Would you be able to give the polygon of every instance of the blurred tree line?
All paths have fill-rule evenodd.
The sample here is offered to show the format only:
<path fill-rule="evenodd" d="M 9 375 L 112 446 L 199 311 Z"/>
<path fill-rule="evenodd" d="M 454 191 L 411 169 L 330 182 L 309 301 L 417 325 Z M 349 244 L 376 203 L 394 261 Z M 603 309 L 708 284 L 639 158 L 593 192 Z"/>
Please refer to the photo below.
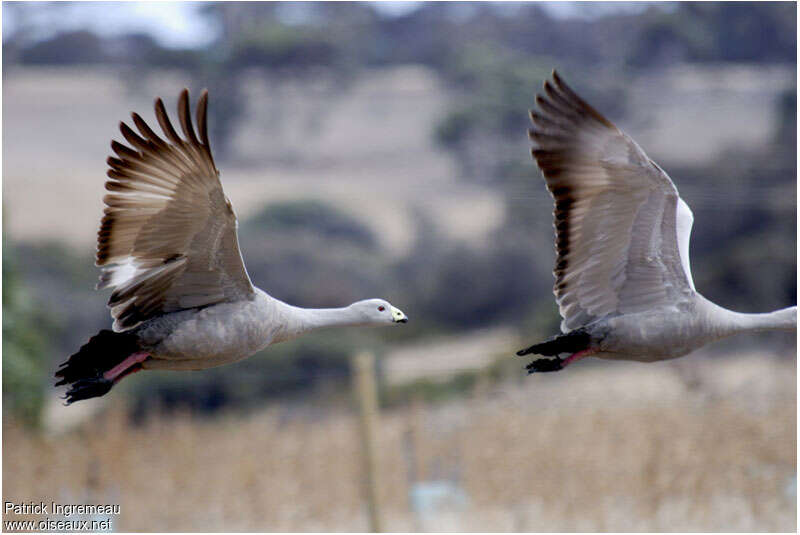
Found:
<path fill-rule="evenodd" d="M 145 33 L 105 38 L 83 30 L 61 33 L 40 41 L 28 40 L 25 23 L 4 39 L 4 76 L 17 65 L 60 65 L 89 64 L 113 66 L 131 82 L 130 89 L 153 68 L 182 69 L 195 87 L 208 87 L 215 95 L 210 122 L 217 160 L 225 160 L 229 141 L 244 112 L 243 77 L 257 73 L 267 85 L 289 80 L 311 80 L 322 72 L 333 82 L 328 91 L 343 90 L 363 69 L 411 63 L 426 65 L 437 72 L 453 96 L 451 107 L 430 136 L 454 157 L 463 179 L 496 187 L 506 197 L 506 218 L 487 247 L 478 249 L 447 242 L 422 212 L 415 217 L 417 240 L 407 257 L 388 260 L 369 229 L 332 207 L 317 203 L 286 203 L 269 206 L 240 225 L 242 251 L 275 251 L 245 260 L 252 277 L 278 298 L 303 306 L 334 306 L 369 296 L 384 296 L 406 310 L 413 319 L 401 332 L 354 331 L 348 339 L 313 336 L 293 344 L 276 346 L 257 359 L 199 374 L 155 374 L 147 380 L 126 383 L 142 413 L 152 406 L 188 404 L 203 409 L 252 404 L 268 396 L 284 396 L 347 378 L 347 356 L 359 346 L 382 352 L 385 341 L 502 323 L 523 327 L 531 339 L 558 329 L 557 312 L 551 296 L 553 254 L 550 198 L 543 196 L 535 202 L 519 193 L 540 182 L 525 135 L 534 94 L 554 66 L 578 74 L 572 82 L 594 105 L 619 121 L 625 114 L 625 85 L 604 71 L 630 76 L 683 63 L 795 63 L 796 12 L 794 4 L 781 2 L 657 3 L 640 12 L 613 12 L 597 17 L 555 17 L 538 3 L 424 3 L 400 16 L 387 15 L 370 3 L 230 2 L 205 4 L 201 11 L 219 30 L 216 40 L 204 49 L 167 49 Z M 774 112 L 780 117 L 775 135 L 761 147 L 739 149 L 697 168 L 660 162 L 678 182 L 707 184 L 727 193 L 720 202 L 736 207 L 703 219 L 704 234 L 693 234 L 692 257 L 697 287 L 708 297 L 737 310 L 762 311 L 794 303 L 796 292 L 795 203 L 785 199 L 796 199 L 796 91 L 790 91 Z M 107 312 L 96 305 L 92 259 L 55 245 L 19 244 L 3 239 L 4 408 L 34 423 L 55 364 L 80 346 L 88 334 L 108 326 Z M 75 309 L 61 312 L 55 296 L 66 296 Z M 10 3 L 3 6 L 24 16 L 28 3 Z"/>
<path fill-rule="evenodd" d="M 399 16 L 387 15 L 370 2 L 211 2 L 200 9 L 218 30 L 217 39 L 206 48 L 178 49 L 163 47 L 144 32 L 104 38 L 85 30 L 66 31 L 40 41 L 30 41 L 27 11 L 38 7 L 25 2 L 5 4 L 20 22 L 15 33 L 4 36 L 4 66 L 103 64 L 126 69 L 134 88 L 144 71 L 162 67 L 184 69 L 198 86 L 208 87 L 215 96 L 213 125 L 219 159 L 224 159 L 227 139 L 242 114 L 241 76 L 256 67 L 268 82 L 288 77 L 299 78 L 325 70 L 340 84 L 346 84 L 358 69 L 409 63 L 425 64 L 443 75 L 451 86 L 472 97 L 466 102 L 470 112 L 462 110 L 442 125 L 438 137 L 445 146 L 459 148 L 469 136 L 501 137 L 526 126 L 518 111 L 530 106 L 530 91 L 554 65 L 573 71 L 624 68 L 634 71 L 660 68 L 683 62 L 794 62 L 796 55 L 796 13 L 791 2 L 711 2 L 651 3 L 645 11 L 611 11 L 601 17 L 555 17 L 538 2 L 502 3 L 422 2 L 416 9 Z M 607 94 L 598 105 L 613 115 L 619 99 Z M 70 4 L 50 3 L 48 10 L 68 9 Z M 586 84 L 593 91 L 605 95 L 595 84 Z"/>

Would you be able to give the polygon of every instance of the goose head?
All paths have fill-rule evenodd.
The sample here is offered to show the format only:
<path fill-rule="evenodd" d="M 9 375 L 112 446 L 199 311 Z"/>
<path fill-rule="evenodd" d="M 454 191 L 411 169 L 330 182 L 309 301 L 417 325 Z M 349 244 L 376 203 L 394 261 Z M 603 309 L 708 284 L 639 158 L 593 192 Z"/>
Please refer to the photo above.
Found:
<path fill-rule="evenodd" d="M 369 299 L 355 302 L 349 307 L 352 313 L 356 314 L 362 318 L 364 324 L 377 325 L 381 324 L 402 323 L 408 322 L 408 318 L 403 312 L 386 301 L 382 299 Z"/>

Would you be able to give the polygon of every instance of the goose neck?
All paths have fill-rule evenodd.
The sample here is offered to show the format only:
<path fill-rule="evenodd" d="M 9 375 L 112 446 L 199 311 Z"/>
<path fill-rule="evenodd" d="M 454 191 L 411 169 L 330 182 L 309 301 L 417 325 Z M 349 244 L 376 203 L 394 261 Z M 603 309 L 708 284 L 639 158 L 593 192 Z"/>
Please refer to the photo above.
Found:
<path fill-rule="evenodd" d="M 723 336 L 741 333 L 774 330 L 794 331 L 797 327 L 797 306 L 789 307 L 766 313 L 743 313 L 732 311 L 707 301 L 711 306 L 707 306 L 707 312 L 706 316 L 710 325 Z"/>
<path fill-rule="evenodd" d="M 364 318 L 354 312 L 351 307 L 333 308 L 303 308 L 281 303 L 282 313 L 284 321 L 284 331 L 279 338 L 283 340 L 293 339 L 303 334 L 325 328 L 361 325 L 364 324 Z"/>

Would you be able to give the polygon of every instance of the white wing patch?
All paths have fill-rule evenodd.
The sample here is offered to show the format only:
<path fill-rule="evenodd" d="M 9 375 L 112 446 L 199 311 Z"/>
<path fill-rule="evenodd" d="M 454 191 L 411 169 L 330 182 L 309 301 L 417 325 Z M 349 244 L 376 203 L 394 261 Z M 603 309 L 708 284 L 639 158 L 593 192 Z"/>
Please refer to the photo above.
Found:
<path fill-rule="evenodd" d="M 687 204 L 679 196 L 678 198 L 676 213 L 676 226 L 677 240 L 681 263 L 682 267 L 692 291 L 696 291 L 691 274 L 689 256 L 689 251 L 690 235 L 693 223 L 693 213 Z"/>
<path fill-rule="evenodd" d="M 123 260 L 111 266 L 103 268 L 103 280 L 98 285 L 98 289 L 109 287 L 118 287 L 124 285 L 146 271 L 148 269 L 138 266 L 134 258 L 129 256 Z"/>
<path fill-rule="evenodd" d="M 136 276 L 140 270 L 136 266 L 134 259 L 132 257 L 128 257 L 122 262 L 115 266 L 111 273 L 110 286 L 119 286 L 124 284 Z"/>

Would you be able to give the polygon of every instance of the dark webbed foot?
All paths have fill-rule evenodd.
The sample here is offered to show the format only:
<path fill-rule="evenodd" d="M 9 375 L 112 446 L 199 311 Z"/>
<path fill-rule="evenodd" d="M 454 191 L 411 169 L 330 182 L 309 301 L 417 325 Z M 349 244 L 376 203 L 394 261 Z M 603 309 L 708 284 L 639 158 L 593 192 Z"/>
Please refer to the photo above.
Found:
<path fill-rule="evenodd" d="M 557 357 L 550 359 L 538 359 L 533 361 L 526 366 L 529 374 L 541 372 L 554 372 L 563 369 L 564 365 L 563 359 Z"/>
<path fill-rule="evenodd" d="M 526 366 L 528 373 L 547 372 L 559 371 L 576 360 L 597 352 L 597 349 L 590 348 L 591 338 L 588 332 L 582 328 L 563 334 L 557 335 L 545 341 L 521 350 L 517 352 L 518 357 L 530 354 L 536 354 L 555 358 L 547 359 L 537 359 Z M 567 359 L 562 359 L 558 355 L 565 353 L 571 354 Z"/>
<path fill-rule="evenodd" d="M 114 384 L 113 381 L 101 377 L 93 378 L 81 379 L 72 383 L 71 387 L 67 392 L 65 397 L 67 405 L 80 400 L 101 396 L 108 392 Z"/>
<path fill-rule="evenodd" d="M 563 353 L 568 353 L 573 354 L 588 348 L 591 342 L 590 334 L 584 329 L 578 329 L 568 333 L 557 335 L 543 342 L 531 346 L 517 352 L 518 357 L 533 353 L 545 356 L 556 356 Z"/>

